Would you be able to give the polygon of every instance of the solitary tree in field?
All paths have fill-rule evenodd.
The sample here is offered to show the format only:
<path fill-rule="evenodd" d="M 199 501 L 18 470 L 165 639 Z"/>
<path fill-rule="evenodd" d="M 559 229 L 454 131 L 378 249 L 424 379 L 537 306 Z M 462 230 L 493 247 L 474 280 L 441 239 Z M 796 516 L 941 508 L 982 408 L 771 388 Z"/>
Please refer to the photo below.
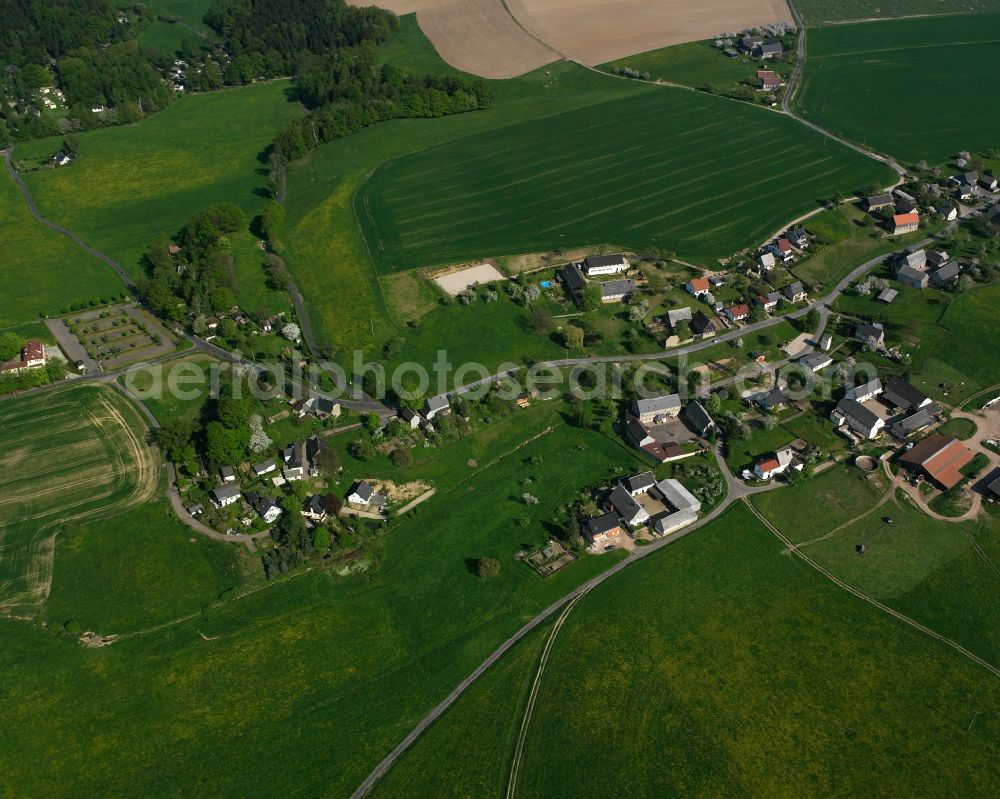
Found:
<path fill-rule="evenodd" d="M 495 577 L 500 574 L 501 568 L 500 563 L 496 558 L 484 557 L 476 560 L 476 574 L 481 578 L 487 579 Z"/>
<path fill-rule="evenodd" d="M 582 328 L 570 324 L 566 326 L 563 332 L 564 341 L 567 348 L 573 350 L 578 350 L 583 348 L 584 340 L 584 332 Z"/>

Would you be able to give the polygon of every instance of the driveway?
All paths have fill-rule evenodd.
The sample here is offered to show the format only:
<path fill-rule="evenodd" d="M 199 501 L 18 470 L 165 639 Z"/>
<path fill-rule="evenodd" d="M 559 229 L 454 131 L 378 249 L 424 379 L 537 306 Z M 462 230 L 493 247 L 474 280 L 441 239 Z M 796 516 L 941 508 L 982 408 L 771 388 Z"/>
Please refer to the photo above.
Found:
<path fill-rule="evenodd" d="M 72 363 L 81 361 L 85 364 L 87 374 L 99 373 L 103 371 L 99 364 L 89 356 L 77 337 L 70 332 L 63 319 L 50 319 L 46 318 L 44 323 L 56 339 L 60 347 Z"/>

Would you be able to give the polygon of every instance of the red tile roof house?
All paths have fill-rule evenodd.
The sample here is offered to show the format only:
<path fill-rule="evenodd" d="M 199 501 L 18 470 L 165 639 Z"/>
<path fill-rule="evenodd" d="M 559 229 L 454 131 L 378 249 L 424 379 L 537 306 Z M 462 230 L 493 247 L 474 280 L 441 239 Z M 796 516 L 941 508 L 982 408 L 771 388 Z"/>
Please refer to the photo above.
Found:
<path fill-rule="evenodd" d="M 757 75 L 759 91 L 767 91 L 779 88 L 781 84 L 780 78 L 772 70 L 758 70 Z"/>
<path fill-rule="evenodd" d="M 693 295 L 697 297 L 710 291 L 710 284 L 708 278 L 694 278 L 688 283 L 686 285 L 686 290 Z"/>
<path fill-rule="evenodd" d="M 725 309 L 723 312 L 730 321 L 734 322 L 746 319 L 750 313 L 750 309 L 748 305 L 744 304 L 737 304 Z"/>
<path fill-rule="evenodd" d="M 0 372 L 18 373 L 30 369 L 44 366 L 46 361 L 44 346 L 41 342 L 35 341 L 28 341 L 23 347 L 19 358 L 0 364 Z"/>
<path fill-rule="evenodd" d="M 770 251 L 778 258 L 785 262 L 792 260 L 795 254 L 794 250 L 790 242 L 787 238 L 781 238 L 769 247 Z"/>
<path fill-rule="evenodd" d="M 915 212 L 905 214 L 897 214 L 892 217 L 892 234 L 897 235 L 912 232 L 917 230 L 919 226 L 919 214 Z"/>
<path fill-rule="evenodd" d="M 930 435 L 899 458 L 899 464 L 912 471 L 922 474 L 943 490 L 950 490 L 964 478 L 960 470 L 973 459 L 973 453 L 954 437 L 939 435 Z"/>

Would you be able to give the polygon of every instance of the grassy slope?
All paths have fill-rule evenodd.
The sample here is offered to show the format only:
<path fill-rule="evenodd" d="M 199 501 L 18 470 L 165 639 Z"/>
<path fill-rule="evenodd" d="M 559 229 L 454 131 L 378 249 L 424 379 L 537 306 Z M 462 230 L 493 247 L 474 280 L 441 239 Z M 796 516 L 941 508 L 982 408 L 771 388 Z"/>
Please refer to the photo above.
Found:
<path fill-rule="evenodd" d="M 84 795 L 95 792 L 145 795 L 157 792 L 244 796 L 251 781 L 258 792 L 275 793 L 293 782 L 304 794 L 344 795 L 417 719 L 522 621 L 576 584 L 615 562 L 612 558 L 587 559 L 543 581 L 511 557 L 522 544 L 545 535 L 540 524 L 581 487 L 609 477 L 618 468 L 635 468 L 636 458 L 614 441 L 562 427 L 513 453 L 510 449 L 553 419 L 554 409 L 539 407 L 517 416 L 517 424 L 495 425 L 483 440 L 467 439 L 442 451 L 440 492 L 386 537 L 381 567 L 369 576 L 342 581 L 322 572 L 307 573 L 184 623 L 100 650 L 86 650 L 21 626 L 7 626 L 0 665 L 4 669 L 9 723 L 0 734 L 0 757 L 9 764 L 5 777 L 27 794 Z M 467 557 L 498 556 L 504 567 L 500 577 L 484 582 L 467 571 Z M 531 488 L 541 504 L 527 508 L 517 501 L 524 476 L 536 476 Z M 522 513 L 534 520 L 526 529 L 512 523 Z M 533 454 L 542 456 L 542 465 L 525 465 Z M 47 762 L 46 770 L 30 766 L 40 757 Z M 479 462 L 475 469 L 465 463 L 470 456 Z"/>
<path fill-rule="evenodd" d="M 24 177 L 42 212 L 78 233 L 86 241 L 119 261 L 132 276 L 140 275 L 140 259 L 149 242 L 159 234 L 173 235 L 194 212 L 216 201 L 236 202 L 252 219 L 266 202 L 266 167 L 260 158 L 285 120 L 299 111 L 287 98 L 288 81 L 277 81 L 243 88 L 181 98 L 165 110 L 135 125 L 82 133 L 80 156 L 73 165 L 56 170 L 29 174 Z M 247 303 L 252 311 L 260 301 L 264 278 L 259 263 L 239 261 L 237 277 L 247 284 Z M 24 158 L 42 154 L 58 146 L 58 140 L 45 140 L 18 145 L 14 155 Z"/>
<path fill-rule="evenodd" d="M 356 206 L 378 269 L 387 272 L 429 264 L 546 249 L 557 244 L 594 245 L 613 240 L 633 249 L 656 245 L 695 258 L 723 257 L 763 237 L 787 218 L 815 206 L 817 199 L 890 177 L 885 168 L 769 111 L 693 92 L 662 87 L 639 98 L 622 99 L 523 124 L 504 131 L 473 136 L 388 163 L 375 172 L 356 197 Z M 567 146 L 566 131 L 574 131 L 574 146 Z"/>
<path fill-rule="evenodd" d="M 648 72 L 652 80 L 662 80 L 693 87 L 698 87 L 708 83 L 724 86 L 755 78 L 760 65 L 743 57 L 729 58 L 716 48 L 710 39 L 672 46 L 626 57 L 601 66 L 606 69 L 630 67 L 640 72 Z M 782 71 L 787 70 L 787 65 L 779 64 L 778 69 Z M 775 68 L 773 63 L 766 68 Z"/>
<path fill-rule="evenodd" d="M 971 15 L 826 27 L 809 33 L 809 53 L 798 103 L 805 117 L 842 135 L 912 163 L 921 160 L 941 164 L 959 150 L 977 151 L 995 146 L 1000 134 L 1000 109 L 985 100 L 994 94 L 993 74 L 1000 48 L 996 32 L 1000 16 Z"/>
<path fill-rule="evenodd" d="M 0 327 L 11 326 L 38 318 L 39 313 L 56 313 L 63 307 L 74 303 L 118 294 L 124 288 L 110 267 L 82 251 L 68 239 L 38 223 L 31 216 L 15 184 L 4 169 L 0 179 L 0 239 L 3 243 L 4 256 L 0 270 L 0 295 L 7 300 L 0 305 Z"/>
<path fill-rule="evenodd" d="M 781 545 L 743 510 L 733 510 L 722 520 L 593 591 L 569 618 L 548 665 L 527 742 L 518 795 L 527 797 L 559 795 L 855 795 L 888 794 L 943 795 L 958 789 L 971 795 L 986 795 L 1000 778 L 996 763 L 1000 742 L 999 690 L 985 672 L 931 640 L 895 622 L 836 588 L 800 562 L 780 554 Z M 975 710 L 982 711 L 971 731 L 967 728 Z"/>
<path fill-rule="evenodd" d="M 932 15 L 964 13 L 980 11 L 999 11 L 1000 7 L 998 0 L 942 0 L 796 0 L 794 4 L 808 25 L 819 25 L 823 22 L 880 18 L 890 18 L 920 15 Z"/>

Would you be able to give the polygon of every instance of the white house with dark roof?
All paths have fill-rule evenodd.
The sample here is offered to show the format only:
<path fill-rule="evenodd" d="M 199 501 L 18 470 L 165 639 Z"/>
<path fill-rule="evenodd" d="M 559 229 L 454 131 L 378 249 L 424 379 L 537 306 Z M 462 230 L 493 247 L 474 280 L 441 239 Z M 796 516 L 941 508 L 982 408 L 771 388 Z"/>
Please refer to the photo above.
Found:
<path fill-rule="evenodd" d="M 871 410 L 864 407 L 860 402 L 846 398 L 840 401 L 830 416 L 831 420 L 839 427 L 844 425 L 868 439 L 875 439 L 885 425 L 884 420 Z"/>
<path fill-rule="evenodd" d="M 630 529 L 635 529 L 649 520 L 649 514 L 633 497 L 623 486 L 619 485 L 612 490 L 608 497 L 608 502 L 610 506 L 622 519 Z"/>
<path fill-rule="evenodd" d="M 929 278 L 928 274 L 924 271 L 909 266 L 904 264 L 897 272 L 896 278 L 901 284 L 909 286 L 913 288 L 922 289 L 926 288 L 928 284 Z"/>
<path fill-rule="evenodd" d="M 630 268 L 630 264 L 623 253 L 616 253 L 607 255 L 589 256 L 581 263 L 582 271 L 588 276 L 617 274 L 626 271 Z"/>
<path fill-rule="evenodd" d="M 633 401 L 632 414 L 643 424 L 654 424 L 679 416 L 682 405 L 679 395 L 677 393 Z"/>
<path fill-rule="evenodd" d="M 272 458 L 263 462 L 255 464 L 252 467 L 255 474 L 259 477 L 275 471 L 277 467 L 276 460 Z"/>
<path fill-rule="evenodd" d="M 367 481 L 363 480 L 355 484 L 352 490 L 346 498 L 349 503 L 365 506 L 369 505 L 376 494 L 372 486 Z"/>
<path fill-rule="evenodd" d="M 294 481 L 303 479 L 306 469 L 302 442 L 296 442 L 284 448 L 282 452 L 282 457 L 284 465 L 282 469 L 283 478 L 288 481 Z"/>
<path fill-rule="evenodd" d="M 954 261 L 946 263 L 933 271 L 929 273 L 929 280 L 932 285 L 941 286 L 958 277 L 961 271 L 961 267 L 959 263 Z"/>
<path fill-rule="evenodd" d="M 802 356 L 797 362 L 802 368 L 815 373 L 829 366 L 833 363 L 833 359 L 826 353 L 822 352 L 815 352 Z"/>
<path fill-rule="evenodd" d="M 900 378 L 893 377 L 888 379 L 881 397 L 882 401 L 891 407 L 907 410 L 918 409 L 929 405 L 933 402 L 928 396 Z"/>
<path fill-rule="evenodd" d="M 424 408 L 424 417 L 429 421 L 439 414 L 447 414 L 451 412 L 447 394 L 443 394 L 431 397 L 426 400 Z"/>
<path fill-rule="evenodd" d="M 708 437 L 716 427 L 716 424 L 702 403 L 696 399 L 688 403 L 683 412 L 684 419 L 688 426 L 701 437 Z"/>
<path fill-rule="evenodd" d="M 633 497 L 646 493 L 657 483 L 652 472 L 646 471 L 620 480 L 621 484 L 629 493 Z"/>
<path fill-rule="evenodd" d="M 611 303 L 622 302 L 633 293 L 636 287 L 635 281 L 628 279 L 620 279 L 616 280 L 600 282 L 599 285 L 601 293 L 601 301 L 606 304 Z"/>
<path fill-rule="evenodd" d="M 806 299 L 807 293 L 801 281 L 795 281 L 782 289 L 782 293 L 789 302 L 798 302 Z"/>
<path fill-rule="evenodd" d="M 853 387 L 849 387 L 845 393 L 845 399 L 853 400 L 859 403 L 862 403 L 873 399 L 883 392 L 883 386 L 880 379 L 876 378 L 863 384 Z"/>
<path fill-rule="evenodd" d="M 776 451 L 773 455 L 763 458 L 754 465 L 753 471 L 757 478 L 763 480 L 769 480 L 773 477 L 784 473 L 789 469 L 802 470 L 804 465 L 802 461 L 797 458 L 790 446 Z"/>
<path fill-rule="evenodd" d="M 229 484 L 225 484 L 210 491 L 213 504 L 220 508 L 226 507 L 233 504 L 239 500 L 241 496 L 241 491 L 239 485 Z"/>
<path fill-rule="evenodd" d="M 884 327 L 879 323 L 861 323 L 856 327 L 853 337 L 857 340 L 861 341 L 873 349 L 876 349 L 884 346 Z"/>
<path fill-rule="evenodd" d="M 220 475 L 222 480 L 226 483 L 232 483 L 236 482 L 236 474 L 233 467 L 227 466 L 220 467 Z"/>

